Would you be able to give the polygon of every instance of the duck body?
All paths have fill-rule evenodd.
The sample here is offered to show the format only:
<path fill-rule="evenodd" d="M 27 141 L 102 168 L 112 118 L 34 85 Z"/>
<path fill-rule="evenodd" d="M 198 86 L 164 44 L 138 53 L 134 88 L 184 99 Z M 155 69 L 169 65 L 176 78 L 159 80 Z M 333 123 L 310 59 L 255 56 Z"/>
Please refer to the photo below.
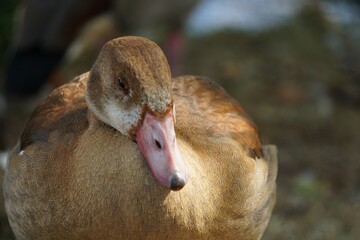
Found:
<path fill-rule="evenodd" d="M 89 105 L 86 93 L 92 73 L 85 73 L 69 83 L 53 91 L 51 95 L 40 104 L 31 117 L 18 144 L 12 151 L 8 165 L 4 183 L 4 190 L 8 217 L 17 239 L 260 239 L 267 225 L 275 202 L 277 161 L 274 148 L 261 148 L 256 127 L 234 99 L 227 95 L 223 89 L 205 78 L 190 76 L 179 77 L 171 80 L 171 92 L 174 106 L 176 106 L 175 123 L 176 141 L 190 178 L 180 191 L 173 191 L 160 182 L 146 160 L 146 156 L 135 140 L 100 120 Z"/>

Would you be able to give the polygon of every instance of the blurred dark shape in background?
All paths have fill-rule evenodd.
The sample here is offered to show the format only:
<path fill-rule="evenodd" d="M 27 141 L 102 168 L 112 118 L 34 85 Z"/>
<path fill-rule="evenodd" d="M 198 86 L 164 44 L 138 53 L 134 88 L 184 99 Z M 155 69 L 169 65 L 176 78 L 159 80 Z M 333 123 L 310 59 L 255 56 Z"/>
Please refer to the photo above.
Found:
<path fill-rule="evenodd" d="M 62 1 L 52 0 L 45 1 L 41 0 L 29 0 L 23 2 L 19 9 L 18 24 L 15 28 L 15 32 L 11 47 L 9 52 L 7 69 L 5 73 L 6 78 L 5 85 L 5 93 L 8 95 L 16 95 L 20 96 L 36 94 L 44 84 L 61 60 L 67 48 L 75 37 L 82 26 L 86 21 L 107 8 L 108 1 L 89 0 L 85 2 L 66 0 Z"/>
<path fill-rule="evenodd" d="M 40 13 L 45 19 L 39 20 L 38 30 L 29 33 L 41 32 L 37 38 L 33 37 L 24 44 L 19 44 L 19 40 L 11 43 L 12 16 L 18 1 L 2 2 L 0 18 L 1 29 L 0 48 L 0 71 L 12 71 L 26 83 L 14 88 L 24 88 L 21 98 L 8 96 L 7 112 L 1 111 L 6 104 L 0 97 L 0 122 L 6 116 L 6 123 L 1 123 L 0 128 L 6 125 L 7 135 L 0 129 L 0 139 L 5 136 L 7 144 L 18 137 L 18 132 L 9 125 L 23 126 L 19 122 L 26 120 L 28 114 L 38 100 L 33 94 L 46 82 L 54 86 L 68 81 L 78 74 L 89 70 L 103 44 L 109 39 L 126 34 L 143 35 L 159 43 L 165 50 L 174 74 L 189 74 L 206 75 L 222 84 L 244 107 L 258 125 L 264 142 L 279 145 L 278 204 L 263 239 L 358 239 L 360 232 L 360 197 L 360 155 L 359 151 L 360 141 L 360 57 L 360 0 L 318 0 L 203 0 L 197 5 L 192 1 L 184 1 L 184 5 L 178 6 L 181 1 L 153 1 L 150 6 L 147 1 L 99 1 L 91 0 L 87 6 L 91 14 L 73 12 L 63 16 L 66 4 L 85 10 L 83 3 L 51 0 L 46 3 L 59 11 Z M 11 239 L 10 231 L 0 207 L 0 239 Z M 35 65 L 24 64 L 25 71 L 12 66 L 16 61 Z M 8 68 L 4 68 L 4 50 L 8 50 Z M 59 30 L 46 30 L 50 25 L 57 26 Z M 76 19 L 81 19 L 82 24 L 76 25 Z M 41 64 L 40 73 L 34 66 Z M 34 85 L 25 87 L 32 80 Z M 20 39 L 16 33 L 14 39 Z M 165 10 L 165 14 L 158 14 Z"/>

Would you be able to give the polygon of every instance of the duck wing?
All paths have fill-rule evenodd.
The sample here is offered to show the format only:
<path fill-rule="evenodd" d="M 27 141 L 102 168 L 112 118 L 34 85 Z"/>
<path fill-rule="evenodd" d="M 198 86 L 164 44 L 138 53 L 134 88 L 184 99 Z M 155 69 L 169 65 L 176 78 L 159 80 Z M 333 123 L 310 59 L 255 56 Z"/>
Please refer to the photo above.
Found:
<path fill-rule="evenodd" d="M 59 130 L 61 135 L 72 132 L 74 133 L 85 127 L 87 123 L 86 119 L 87 105 L 84 97 L 86 84 L 88 77 L 88 72 L 77 77 L 70 82 L 54 90 L 46 99 L 41 102 L 31 115 L 27 124 L 20 138 L 20 151 L 23 150 L 32 143 L 36 141 L 47 142 L 49 135 L 52 131 Z"/>
<path fill-rule="evenodd" d="M 227 94 L 223 88 L 206 78 L 195 76 L 181 76 L 173 80 L 173 89 L 176 111 L 182 114 L 177 114 L 177 130 L 184 135 L 201 136 L 222 138 L 223 137 L 231 138 L 238 142 L 244 149 L 251 158 L 259 158 L 263 155 L 257 127 L 251 119 L 236 100 Z"/>

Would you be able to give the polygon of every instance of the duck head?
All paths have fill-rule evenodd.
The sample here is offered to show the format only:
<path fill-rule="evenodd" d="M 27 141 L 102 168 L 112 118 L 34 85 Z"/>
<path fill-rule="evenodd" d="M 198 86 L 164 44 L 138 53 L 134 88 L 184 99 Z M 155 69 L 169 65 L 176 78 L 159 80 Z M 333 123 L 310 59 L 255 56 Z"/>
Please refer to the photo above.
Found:
<path fill-rule="evenodd" d="M 91 70 L 86 92 L 86 100 L 90 109 L 98 119 L 136 142 L 146 161 L 155 179 L 162 185 L 173 190 L 180 190 L 188 181 L 188 171 L 179 151 L 174 128 L 175 116 L 175 108 L 172 96 L 171 85 L 171 75 L 168 63 L 161 49 L 154 43 L 144 38 L 138 37 L 122 37 L 109 42 L 104 46 Z"/>

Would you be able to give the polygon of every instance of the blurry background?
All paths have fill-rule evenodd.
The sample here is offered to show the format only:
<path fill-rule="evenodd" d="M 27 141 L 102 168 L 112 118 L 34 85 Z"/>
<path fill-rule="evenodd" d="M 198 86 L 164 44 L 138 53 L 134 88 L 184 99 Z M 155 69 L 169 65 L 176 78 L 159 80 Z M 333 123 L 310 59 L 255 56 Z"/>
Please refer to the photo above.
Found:
<path fill-rule="evenodd" d="M 263 239 L 359 239 L 360 233 L 360 51 L 360 1 L 352 0 L 228 0 L 170 1 L 155 0 L 150 6 L 147 1 L 115 0 L 111 1 L 89 0 L 89 4 L 70 3 L 73 1 L 48 1 L 49 7 L 40 0 L 8 0 L 0 3 L 0 110 L 0 151 L 14 144 L 28 115 L 39 100 L 45 96 L 53 87 L 70 80 L 75 76 L 89 70 L 102 46 L 107 40 L 123 35 L 141 35 L 156 41 L 164 50 L 169 60 L 174 76 L 185 74 L 205 75 L 223 85 L 243 106 L 256 122 L 262 135 L 263 143 L 277 144 L 279 152 L 278 199 L 273 215 Z M 1 202 L 0 215 L 0 239 L 12 239 Z M 31 17 L 31 12 L 39 13 Z"/>

